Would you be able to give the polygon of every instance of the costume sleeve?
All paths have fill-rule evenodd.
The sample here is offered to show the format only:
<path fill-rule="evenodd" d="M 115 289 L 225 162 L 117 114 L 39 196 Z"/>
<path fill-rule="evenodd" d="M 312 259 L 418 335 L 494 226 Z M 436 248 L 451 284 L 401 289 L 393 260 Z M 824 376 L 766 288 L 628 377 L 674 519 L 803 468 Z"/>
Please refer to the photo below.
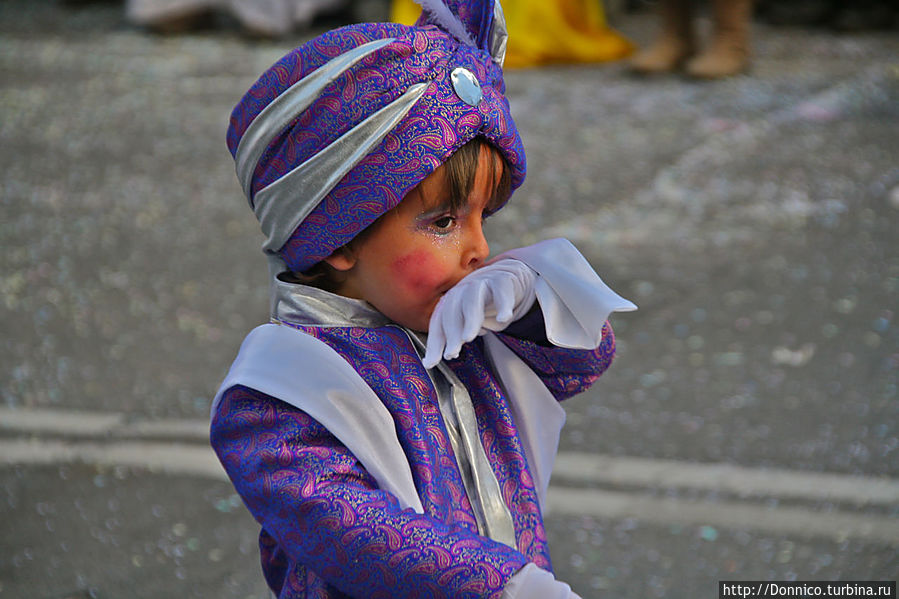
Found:
<path fill-rule="evenodd" d="M 564 400 L 588 389 L 611 364 L 615 351 L 615 338 L 611 327 L 607 321 L 602 328 L 602 339 L 597 348 L 591 350 L 563 348 L 542 343 L 538 340 L 516 337 L 505 332 L 496 335 L 533 370 L 557 400 Z"/>
<path fill-rule="evenodd" d="M 635 310 L 636 306 L 616 293 L 606 285 L 576 248 L 566 239 L 551 239 L 526 247 L 508 251 L 496 258 L 509 257 L 525 263 L 537 273 L 535 288 L 537 301 L 531 311 L 518 321 L 509 325 L 498 337 L 534 371 L 558 400 L 563 400 L 587 389 L 610 366 L 615 350 L 615 338 L 607 319 L 611 312 Z"/>
<path fill-rule="evenodd" d="M 256 520 L 273 537 L 292 563 L 300 563 L 343 593 L 353 596 L 380 597 L 487 597 L 499 599 L 508 580 L 528 562 L 526 557 L 513 549 L 458 526 L 449 525 L 410 509 L 403 510 L 394 496 L 377 488 L 375 481 L 346 448 L 320 424 L 301 411 L 260 392 L 239 385 L 225 392 L 212 420 L 211 442 L 232 482 Z"/>
<path fill-rule="evenodd" d="M 494 259 L 512 258 L 524 263 L 536 273 L 534 288 L 544 324 L 545 336 L 550 343 L 559 347 L 578 349 L 594 349 L 601 345 L 606 329 L 608 316 L 613 312 L 637 310 L 636 306 L 612 290 L 599 276 L 588 262 L 568 240 L 559 238 L 542 241 L 533 245 L 508 251 Z"/>

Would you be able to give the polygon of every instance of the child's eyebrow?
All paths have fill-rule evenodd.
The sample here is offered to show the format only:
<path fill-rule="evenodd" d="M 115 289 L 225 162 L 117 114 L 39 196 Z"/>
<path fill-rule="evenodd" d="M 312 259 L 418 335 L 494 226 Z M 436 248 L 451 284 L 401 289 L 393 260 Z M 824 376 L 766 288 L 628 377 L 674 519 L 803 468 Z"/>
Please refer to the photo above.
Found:
<path fill-rule="evenodd" d="M 444 190 L 436 194 L 429 194 L 430 197 L 426 196 L 419 188 L 418 192 L 421 199 L 423 214 L 438 213 L 449 211 L 456 209 L 457 202 L 453 201 L 451 194 Z M 464 203 L 467 204 L 467 199 Z"/>
<path fill-rule="evenodd" d="M 426 216 L 437 215 L 445 213 L 452 208 L 450 204 L 443 204 L 436 206 L 425 206 L 420 213 L 422 216 Z"/>
<path fill-rule="evenodd" d="M 451 203 L 446 202 L 438 206 L 425 206 L 423 210 L 419 214 L 417 218 L 422 221 L 439 217 L 445 215 L 450 212 L 454 212 L 455 210 Z"/>

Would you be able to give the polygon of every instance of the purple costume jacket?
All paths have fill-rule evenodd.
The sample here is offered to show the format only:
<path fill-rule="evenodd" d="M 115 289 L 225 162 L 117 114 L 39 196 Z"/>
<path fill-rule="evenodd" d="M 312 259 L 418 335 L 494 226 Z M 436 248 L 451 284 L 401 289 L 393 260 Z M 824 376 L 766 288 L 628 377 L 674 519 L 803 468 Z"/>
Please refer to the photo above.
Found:
<path fill-rule="evenodd" d="M 465 345 L 459 357 L 448 364 L 467 389 L 475 411 L 479 436 L 512 517 L 517 547 L 513 549 L 478 533 L 478 527 L 438 403 L 436 390 L 407 330 L 386 322 L 376 311 L 336 327 L 331 316 L 321 321 L 315 313 L 275 304 L 274 320 L 319 339 L 345 359 L 370 387 L 390 413 L 425 513 L 403 508 L 394 495 L 379 488 L 376 480 L 335 436 L 305 412 L 250 387 L 238 385 L 223 390 L 213 412 L 211 442 L 240 496 L 262 528 L 260 535 L 262 566 L 267 582 L 278 597 L 500 597 L 507 581 L 529 561 L 548 571 L 551 565 L 535 482 L 505 392 L 485 356 L 483 336 Z M 549 345 L 536 327 L 521 323 L 496 336 L 530 368 L 558 401 L 586 390 L 608 367 L 614 354 L 614 336 L 606 323 L 600 345 L 594 350 L 566 349 Z M 339 314 L 360 310 L 361 302 L 331 296 L 350 307 Z M 295 381 L 301 392 L 315 393 L 315 389 L 303 389 L 303 380 Z"/>

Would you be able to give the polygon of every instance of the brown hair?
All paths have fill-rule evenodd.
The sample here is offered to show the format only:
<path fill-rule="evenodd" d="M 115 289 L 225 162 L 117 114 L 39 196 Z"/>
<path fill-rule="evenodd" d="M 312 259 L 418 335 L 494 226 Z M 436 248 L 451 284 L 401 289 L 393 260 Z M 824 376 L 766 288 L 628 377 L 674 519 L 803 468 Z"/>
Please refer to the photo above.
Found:
<path fill-rule="evenodd" d="M 499 209 L 508 199 L 511 192 L 511 168 L 504 156 L 483 138 L 475 138 L 458 149 L 444 164 L 445 182 L 449 192 L 449 207 L 455 211 L 461 210 L 466 204 L 475 181 L 480 155 L 482 148 L 487 148 L 494 162 L 494 176 L 499 170 L 499 178 L 493 180 L 493 194 L 486 206 L 488 215 Z"/>
<path fill-rule="evenodd" d="M 477 137 L 462 146 L 446 160 L 443 166 L 444 183 L 448 191 L 448 207 L 454 211 L 461 210 L 466 204 L 474 184 L 482 148 L 488 149 L 498 169 L 494 169 L 493 194 L 486 206 L 488 215 L 499 209 L 508 199 L 511 193 L 511 168 L 506 158 L 485 139 Z M 322 260 L 303 273 L 288 272 L 278 275 L 282 280 L 316 287 L 333 293 L 343 281 L 343 274 Z M 384 215 L 375 221 L 345 245 L 335 251 L 339 252 L 351 251 L 367 237 Z"/>

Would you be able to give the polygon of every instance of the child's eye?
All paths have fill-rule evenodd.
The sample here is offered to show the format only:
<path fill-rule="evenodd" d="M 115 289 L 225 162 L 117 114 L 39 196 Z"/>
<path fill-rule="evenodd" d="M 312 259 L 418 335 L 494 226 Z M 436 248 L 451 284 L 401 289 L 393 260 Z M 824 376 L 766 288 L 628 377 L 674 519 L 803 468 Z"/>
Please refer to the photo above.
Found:
<path fill-rule="evenodd" d="M 432 224 L 435 228 L 443 230 L 448 229 L 453 225 L 455 219 L 451 216 L 444 216 L 439 218 L 432 222 Z"/>

